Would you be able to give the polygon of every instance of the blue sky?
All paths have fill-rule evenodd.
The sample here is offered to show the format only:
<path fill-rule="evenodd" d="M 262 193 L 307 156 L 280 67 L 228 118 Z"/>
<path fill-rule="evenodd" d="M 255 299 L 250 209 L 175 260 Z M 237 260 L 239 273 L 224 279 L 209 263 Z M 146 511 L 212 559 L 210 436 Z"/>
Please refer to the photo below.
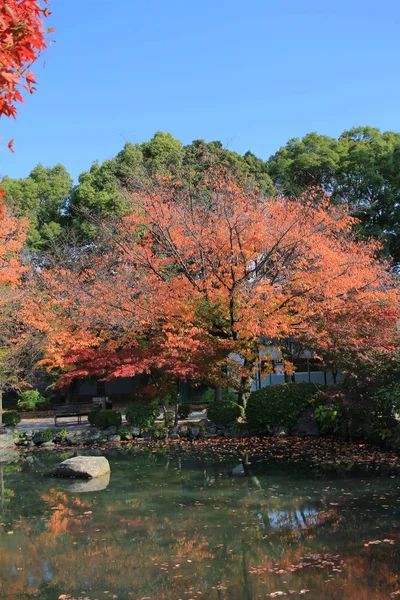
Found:
<path fill-rule="evenodd" d="M 52 0 L 49 26 L 55 26 L 55 42 L 32 69 L 37 73 L 38 91 L 21 105 L 15 122 L 3 118 L 0 126 L 4 144 L 0 152 L 0 174 L 23 178 L 39 162 L 46 165 L 64 164 L 75 179 L 96 160 L 113 157 L 127 141 L 140 142 L 150 139 L 157 130 L 169 131 L 186 144 L 195 139 L 220 140 L 231 149 L 243 153 L 248 150 L 265 159 L 289 139 L 314 131 L 334 136 L 355 125 L 371 125 L 386 130 L 400 130 L 400 46 L 398 39 L 400 4 L 399 0 L 334 0 L 246 0 Z M 15 154 L 11 154 L 5 147 L 9 138 L 15 138 Z"/>

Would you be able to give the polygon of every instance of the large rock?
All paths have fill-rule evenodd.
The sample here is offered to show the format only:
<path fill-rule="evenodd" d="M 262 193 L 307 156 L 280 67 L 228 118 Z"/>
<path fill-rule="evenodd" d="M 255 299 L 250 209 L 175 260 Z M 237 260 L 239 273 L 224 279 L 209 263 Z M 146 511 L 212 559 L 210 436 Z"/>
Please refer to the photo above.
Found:
<path fill-rule="evenodd" d="M 299 416 L 294 426 L 291 430 L 291 435 L 302 436 L 316 436 L 320 435 L 320 429 L 318 424 L 314 416 L 314 409 L 311 407 L 309 407 Z"/>
<path fill-rule="evenodd" d="M 100 477 L 110 472 L 110 466 L 108 460 L 102 456 L 97 457 L 93 456 L 78 456 L 65 460 L 57 466 L 54 472 L 54 476 L 65 477 L 71 477 L 87 479 Z"/>

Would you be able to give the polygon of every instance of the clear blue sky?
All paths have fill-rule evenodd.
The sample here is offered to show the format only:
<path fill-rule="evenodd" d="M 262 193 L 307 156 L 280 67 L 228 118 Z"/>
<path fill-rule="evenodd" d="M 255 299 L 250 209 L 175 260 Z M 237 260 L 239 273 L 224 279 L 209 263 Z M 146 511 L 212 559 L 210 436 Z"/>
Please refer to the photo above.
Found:
<path fill-rule="evenodd" d="M 56 29 L 53 35 L 56 41 L 35 66 L 39 90 L 20 107 L 16 123 L 2 118 L 0 129 L 4 144 L 15 137 L 15 155 L 2 146 L 0 156 L 0 174 L 23 178 L 39 162 L 48 165 L 63 163 L 75 178 L 94 161 L 112 157 L 120 150 L 125 140 L 140 142 L 150 139 L 157 130 L 169 131 L 187 144 L 194 139 L 219 140 L 240 153 L 250 150 L 265 159 L 289 139 L 313 131 L 335 136 L 354 125 L 371 125 L 386 130 L 400 130 L 400 46 L 399 42 L 400 4 L 398 0 L 177 0 L 51 0 L 51 23 Z"/>

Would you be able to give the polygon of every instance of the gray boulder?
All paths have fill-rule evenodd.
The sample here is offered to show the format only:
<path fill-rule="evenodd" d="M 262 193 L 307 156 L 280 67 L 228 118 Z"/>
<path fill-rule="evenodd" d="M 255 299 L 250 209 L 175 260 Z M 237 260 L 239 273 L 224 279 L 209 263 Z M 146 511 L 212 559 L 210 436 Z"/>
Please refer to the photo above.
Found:
<path fill-rule="evenodd" d="M 89 479 L 103 476 L 110 472 L 110 466 L 108 460 L 102 456 L 97 457 L 95 456 L 78 456 L 65 460 L 57 466 L 54 472 L 54 476 L 65 477 L 71 477 Z"/>
<path fill-rule="evenodd" d="M 140 428 L 138 427 L 133 427 L 132 426 L 131 431 L 132 436 L 137 437 L 141 436 L 140 435 Z"/>
<path fill-rule="evenodd" d="M 108 435 L 107 440 L 110 442 L 120 442 L 121 440 L 121 436 L 117 434 L 111 434 L 113 435 Z"/>
<path fill-rule="evenodd" d="M 197 437 L 200 433 L 200 428 L 195 426 L 190 428 L 190 435 L 193 437 Z"/>
<path fill-rule="evenodd" d="M 297 436 L 316 436 L 320 435 L 320 429 L 318 423 L 314 417 L 314 409 L 311 407 L 309 407 L 299 416 L 295 425 L 291 430 L 291 434 Z"/>

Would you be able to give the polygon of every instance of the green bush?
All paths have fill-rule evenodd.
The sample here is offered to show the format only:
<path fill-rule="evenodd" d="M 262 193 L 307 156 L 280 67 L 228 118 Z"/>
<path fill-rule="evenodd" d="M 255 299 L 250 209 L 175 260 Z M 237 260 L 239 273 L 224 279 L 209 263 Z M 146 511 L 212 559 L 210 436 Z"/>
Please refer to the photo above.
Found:
<path fill-rule="evenodd" d="M 223 401 L 212 402 L 208 408 L 207 413 L 207 418 L 217 424 L 221 424 L 227 426 L 235 422 L 239 417 L 243 417 L 244 411 L 243 407 L 236 403 L 230 400 L 221 400 Z"/>
<path fill-rule="evenodd" d="M 163 438 L 167 436 L 168 434 L 168 427 L 163 423 L 158 423 L 149 431 L 152 438 L 157 439 Z"/>
<path fill-rule="evenodd" d="M 334 404 L 328 404 L 324 405 L 319 405 L 315 408 L 314 412 L 314 416 L 321 430 L 326 433 L 337 433 L 340 427 L 342 415 L 338 406 Z"/>
<path fill-rule="evenodd" d="M 187 419 L 189 416 L 192 410 L 190 405 L 188 404 L 180 404 L 178 407 L 178 415 L 180 419 Z"/>
<path fill-rule="evenodd" d="M 96 416 L 100 411 L 102 409 L 98 408 L 94 408 L 88 415 L 88 422 L 89 422 L 91 426 L 95 426 L 95 420 Z"/>
<path fill-rule="evenodd" d="M 316 394 L 318 394 L 321 387 L 314 384 L 299 382 L 268 386 L 251 393 L 246 408 L 246 416 L 249 429 L 261 433 L 268 433 L 271 427 L 275 425 L 279 425 L 289 428 L 293 427 L 297 419 L 307 406 L 311 404 Z"/>
<path fill-rule="evenodd" d="M 99 429 L 104 430 L 111 426 L 120 427 L 122 421 L 121 412 L 114 410 L 100 410 L 94 417 L 94 425 Z"/>
<path fill-rule="evenodd" d="M 42 442 L 47 442 L 56 440 L 63 441 L 69 433 L 69 431 L 65 429 L 53 428 L 48 428 L 40 432 L 40 438 Z"/>
<path fill-rule="evenodd" d="M 17 425 L 21 420 L 21 418 L 18 412 L 13 410 L 7 410 L 2 413 L 2 421 L 5 426 L 9 426 L 13 427 Z"/>
<path fill-rule="evenodd" d="M 18 394 L 17 409 L 20 411 L 36 411 L 45 410 L 49 408 L 50 404 L 49 400 L 42 395 L 39 391 L 35 390 L 28 390 Z"/>
<path fill-rule="evenodd" d="M 151 404 L 147 404 L 140 402 L 135 402 L 131 405 L 130 405 L 126 411 L 126 418 L 128 422 L 131 426 L 140 428 L 141 429 L 148 428 L 152 426 L 159 415 L 159 411 L 157 407 Z"/>

